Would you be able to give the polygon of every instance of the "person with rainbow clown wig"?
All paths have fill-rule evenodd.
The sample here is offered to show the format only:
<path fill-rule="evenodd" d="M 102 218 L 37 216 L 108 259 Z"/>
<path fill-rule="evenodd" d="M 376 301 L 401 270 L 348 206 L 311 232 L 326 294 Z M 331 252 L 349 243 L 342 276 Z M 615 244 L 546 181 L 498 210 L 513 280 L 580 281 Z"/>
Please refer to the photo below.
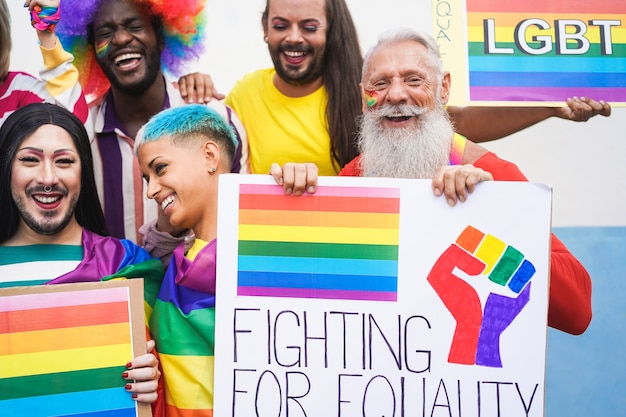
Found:
<path fill-rule="evenodd" d="M 57 33 L 64 46 L 75 56 L 80 78 L 95 124 L 95 139 L 92 145 L 98 191 L 110 232 L 114 236 L 145 244 L 156 233 L 159 244 L 167 241 L 172 245 L 163 251 L 170 252 L 186 235 L 187 231 L 174 229 L 158 220 L 158 206 L 143 197 L 145 193 L 139 167 L 133 151 L 134 140 L 138 130 L 155 114 L 165 109 L 186 104 L 176 87 L 168 78 L 180 76 L 187 63 L 198 58 L 203 48 L 202 39 L 206 22 L 203 11 L 206 0 L 167 1 L 163 0 L 62 0 L 61 21 L 57 27 Z M 237 149 L 230 168 L 231 172 L 247 172 L 247 141 L 244 127 L 234 112 L 219 101 L 213 100 L 204 105 L 217 111 L 233 128 L 237 142 Z"/>

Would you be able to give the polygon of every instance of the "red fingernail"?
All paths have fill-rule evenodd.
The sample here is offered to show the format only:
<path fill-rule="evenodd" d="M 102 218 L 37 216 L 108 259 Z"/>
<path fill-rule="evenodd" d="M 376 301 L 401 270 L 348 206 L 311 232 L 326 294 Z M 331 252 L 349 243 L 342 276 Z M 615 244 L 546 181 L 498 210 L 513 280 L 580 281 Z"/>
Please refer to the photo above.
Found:
<path fill-rule="evenodd" d="M 132 362 L 128 362 L 126 365 L 127 370 L 128 369 L 131 369 L 132 367 Z"/>
<path fill-rule="evenodd" d="M 122 378 L 127 379 L 129 375 L 128 372 L 125 372 L 122 374 Z"/>
<path fill-rule="evenodd" d="M 137 399 L 138 398 L 138 394 L 134 393 L 133 393 L 131 397 L 134 399 Z"/>
<path fill-rule="evenodd" d="M 125 387 L 126 390 L 130 390 L 132 389 L 132 385 L 130 384 L 126 384 Z"/>

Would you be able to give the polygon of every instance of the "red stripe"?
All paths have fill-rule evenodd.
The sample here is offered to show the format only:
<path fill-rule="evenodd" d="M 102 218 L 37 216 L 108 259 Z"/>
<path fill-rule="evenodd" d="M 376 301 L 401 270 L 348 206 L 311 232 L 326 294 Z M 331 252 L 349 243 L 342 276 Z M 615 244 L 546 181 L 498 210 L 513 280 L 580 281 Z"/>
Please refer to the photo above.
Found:
<path fill-rule="evenodd" d="M 241 194 L 239 201 L 239 209 L 246 209 L 273 210 L 288 210 L 311 211 L 346 212 L 379 213 L 399 213 L 399 199 L 395 198 L 342 197 L 330 197 L 308 196 L 306 198 L 302 196 L 297 197 L 286 195 L 256 195 Z"/>
<path fill-rule="evenodd" d="M 467 12 L 492 12 L 515 13 L 562 13 L 573 14 L 577 13 L 600 14 L 622 14 L 626 13 L 626 1 L 622 0 L 596 0 L 592 1 L 586 0 L 528 0 L 522 1 L 474 0 L 467 0 Z"/>
<path fill-rule="evenodd" d="M 114 302 L 112 303 L 106 303 L 86 305 L 49 308 L 40 309 L 4 312 L 0 313 L 0 333 L 6 333 L 32 331 L 50 329 L 129 322 L 128 306 L 128 302 Z"/>

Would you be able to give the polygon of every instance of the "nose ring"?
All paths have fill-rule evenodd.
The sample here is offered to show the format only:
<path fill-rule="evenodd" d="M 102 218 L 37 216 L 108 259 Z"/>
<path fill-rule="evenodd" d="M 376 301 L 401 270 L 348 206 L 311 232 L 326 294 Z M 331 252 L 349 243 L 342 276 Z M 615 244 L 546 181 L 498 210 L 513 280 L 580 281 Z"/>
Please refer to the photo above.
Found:
<path fill-rule="evenodd" d="M 52 191 L 52 187 L 50 186 L 44 186 L 43 189 L 45 193 L 50 193 Z"/>

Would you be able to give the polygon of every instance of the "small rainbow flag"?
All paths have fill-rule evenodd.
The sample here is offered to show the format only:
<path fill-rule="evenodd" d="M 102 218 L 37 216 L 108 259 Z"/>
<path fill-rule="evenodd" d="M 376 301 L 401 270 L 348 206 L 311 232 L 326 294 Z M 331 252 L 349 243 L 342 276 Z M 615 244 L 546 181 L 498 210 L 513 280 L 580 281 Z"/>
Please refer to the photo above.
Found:
<path fill-rule="evenodd" d="M 315 193 L 298 196 L 285 195 L 281 187 L 274 185 L 244 185 L 240 186 L 238 234 L 238 295 L 357 300 L 397 301 L 400 189 L 376 187 L 319 187 Z"/>
<path fill-rule="evenodd" d="M 52 416 L 86 416 L 95 417 L 118 416 L 137 416 L 136 403 L 125 390 L 122 375 L 125 369 L 124 365 L 133 356 L 129 306 L 129 290 L 125 287 L 107 288 L 60 292 L 9 295 L 0 297 L 0 415 L 37 417 Z M 61 289 L 67 285 L 48 286 Z"/>
<path fill-rule="evenodd" d="M 606 0 L 557 0 L 553 1 L 535 0 L 467 0 L 468 61 L 469 69 L 469 93 L 471 101 L 565 101 L 568 97 L 581 96 L 611 102 L 626 102 L 626 1 Z"/>

